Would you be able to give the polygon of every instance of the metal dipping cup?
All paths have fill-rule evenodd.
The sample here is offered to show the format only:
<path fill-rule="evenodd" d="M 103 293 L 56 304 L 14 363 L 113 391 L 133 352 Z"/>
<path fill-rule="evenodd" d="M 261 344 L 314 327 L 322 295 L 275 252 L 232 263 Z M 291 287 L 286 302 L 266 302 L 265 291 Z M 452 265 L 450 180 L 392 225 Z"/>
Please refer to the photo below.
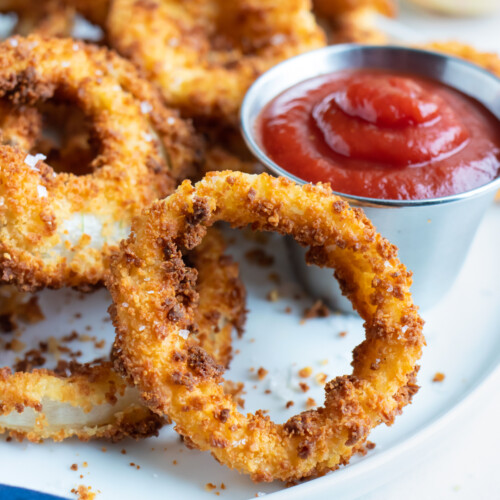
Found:
<path fill-rule="evenodd" d="M 415 303 L 425 310 L 430 309 L 450 290 L 462 266 L 481 220 L 500 186 L 500 177 L 485 185 L 460 194 L 425 200 L 383 200 L 336 193 L 354 206 L 362 208 L 381 234 L 398 247 L 400 260 L 413 272 L 412 293 Z M 368 46 L 347 44 L 327 47 L 295 57 L 277 65 L 258 78 L 246 94 L 241 110 L 241 127 L 244 138 L 252 153 L 272 172 L 303 185 L 305 181 L 289 173 L 270 159 L 260 145 L 255 122 L 261 111 L 269 101 L 295 84 L 314 77 L 346 69 L 365 68 L 394 70 L 427 77 L 443 83 L 475 99 L 500 120 L 500 79 L 479 67 L 457 58 L 428 51 L 396 46 Z M 337 282 L 329 270 L 307 265 L 305 261 L 306 249 L 289 240 L 289 253 L 299 279 L 310 294 L 325 301 L 337 310 L 353 313 L 352 305 L 341 293 Z"/>

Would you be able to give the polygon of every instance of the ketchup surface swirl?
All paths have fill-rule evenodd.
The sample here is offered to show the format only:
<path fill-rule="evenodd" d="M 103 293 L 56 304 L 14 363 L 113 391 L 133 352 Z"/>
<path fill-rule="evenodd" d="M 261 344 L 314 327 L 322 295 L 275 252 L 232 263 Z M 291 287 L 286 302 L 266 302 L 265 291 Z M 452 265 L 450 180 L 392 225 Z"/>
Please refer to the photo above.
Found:
<path fill-rule="evenodd" d="M 497 177 L 500 167 L 500 125 L 497 119 L 478 102 L 440 83 L 419 77 L 381 71 L 364 69 L 345 71 L 317 77 L 297 84 L 273 99 L 262 111 L 258 123 L 258 134 L 263 148 L 272 160 L 290 173 L 310 182 L 330 182 L 334 190 L 347 194 L 382 199 L 425 199 L 457 194 L 485 184 Z"/>

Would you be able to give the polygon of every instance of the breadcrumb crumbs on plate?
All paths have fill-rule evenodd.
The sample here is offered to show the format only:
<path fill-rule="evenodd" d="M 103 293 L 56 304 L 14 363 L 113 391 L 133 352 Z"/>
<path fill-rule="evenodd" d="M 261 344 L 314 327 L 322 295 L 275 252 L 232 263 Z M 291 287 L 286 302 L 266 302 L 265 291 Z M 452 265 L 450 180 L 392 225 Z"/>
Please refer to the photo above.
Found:
<path fill-rule="evenodd" d="M 209 492 L 214 490 L 215 488 L 216 490 L 216 485 L 212 483 L 208 482 L 210 483 L 206 483 L 205 488 L 206 491 L 210 491 Z"/>
<path fill-rule="evenodd" d="M 436 372 L 432 380 L 434 382 L 443 382 L 445 378 L 445 374 L 441 372 Z"/>
<path fill-rule="evenodd" d="M 313 371 L 312 367 L 308 366 L 303 368 L 298 371 L 298 375 L 302 378 L 307 378 L 311 376 Z"/>
<path fill-rule="evenodd" d="M 321 373 L 316 374 L 315 379 L 316 381 L 319 385 L 323 386 L 326 384 L 327 378 L 327 374 L 323 373 L 319 372 Z"/>
<path fill-rule="evenodd" d="M 173 460 L 172 463 L 173 465 L 177 465 L 178 461 L 177 463 L 177 460 Z"/>
<path fill-rule="evenodd" d="M 257 372 L 257 376 L 259 380 L 262 380 L 267 376 L 268 372 L 269 371 L 262 367 L 260 367 Z"/>
<path fill-rule="evenodd" d="M 75 463 L 71 465 L 70 468 L 73 471 L 78 471 L 78 465 Z"/>
<path fill-rule="evenodd" d="M 87 462 L 83 462 L 82 466 L 85 468 L 88 467 L 88 463 Z"/>
<path fill-rule="evenodd" d="M 291 408 L 294 404 L 294 402 L 290 400 L 290 401 L 287 402 L 285 406 L 287 409 Z"/>
<path fill-rule="evenodd" d="M 225 490 L 226 489 L 226 485 L 223 483 L 221 483 L 220 488 L 221 490 Z"/>
<path fill-rule="evenodd" d="M 300 382 L 299 385 L 301 389 L 304 393 L 308 391 L 310 388 L 308 384 L 304 382 Z"/>
<path fill-rule="evenodd" d="M 324 359 L 320 361 L 320 365 L 324 366 L 328 364 L 329 363 L 328 359 Z"/>
<path fill-rule="evenodd" d="M 267 294 L 266 299 L 270 302 L 277 302 L 279 299 L 279 293 L 277 289 L 273 289 Z"/>
<path fill-rule="evenodd" d="M 310 319 L 319 318 L 324 318 L 330 316 L 331 311 L 321 300 L 317 300 L 311 307 L 305 309 L 302 318 L 301 323 L 303 324 L 306 320 Z"/>
<path fill-rule="evenodd" d="M 101 450 L 103 453 L 107 452 L 107 448 L 106 447 L 102 447 Z"/>
<path fill-rule="evenodd" d="M 348 331 L 347 333 L 347 331 L 343 331 L 339 332 L 338 336 L 342 338 L 347 336 Z"/>
<path fill-rule="evenodd" d="M 317 406 L 317 405 L 316 401 L 312 398 L 308 398 L 306 402 L 306 408 L 309 409 L 313 408 L 313 407 Z"/>
<path fill-rule="evenodd" d="M 124 449 L 122 449 L 120 453 L 124 455 L 128 454 L 126 453 L 128 452 Z"/>
<path fill-rule="evenodd" d="M 266 389 L 264 392 L 266 394 L 271 394 L 272 391 L 270 389 Z"/>
<path fill-rule="evenodd" d="M 290 314 L 292 311 L 291 307 L 287 306 L 284 310 L 284 311 L 286 314 Z"/>

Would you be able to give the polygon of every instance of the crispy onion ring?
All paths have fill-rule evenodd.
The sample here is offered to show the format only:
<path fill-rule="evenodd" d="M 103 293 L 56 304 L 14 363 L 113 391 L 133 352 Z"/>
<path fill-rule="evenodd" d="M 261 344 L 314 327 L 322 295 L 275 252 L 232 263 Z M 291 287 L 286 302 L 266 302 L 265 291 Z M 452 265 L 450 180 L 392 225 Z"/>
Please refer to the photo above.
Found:
<path fill-rule="evenodd" d="M 382 422 L 389 424 L 415 392 L 414 377 L 424 341 L 421 320 L 410 296 L 411 275 L 398 260 L 396 248 L 378 234 L 361 210 L 353 208 L 332 193 L 329 186 L 320 184 L 300 187 L 283 178 L 232 172 L 213 172 L 193 187 L 187 180 L 167 199 L 156 202 L 133 222 L 131 237 L 121 244 L 121 252 L 113 258 L 109 285 L 114 304 L 111 311 L 117 334 L 114 347 L 117 368 L 133 380 L 149 407 L 160 414 L 166 413 L 177 424 L 176 430 L 200 450 L 210 450 L 218 461 L 251 475 L 255 481 L 291 480 L 324 473 L 346 463 L 365 440 L 370 430 Z M 290 234 L 301 244 L 310 246 L 308 262 L 333 268 L 343 290 L 365 322 L 366 338 L 354 351 L 352 375 L 337 377 L 325 386 L 325 406 L 296 415 L 282 425 L 277 425 L 261 412 L 245 416 L 239 413 L 232 398 L 224 394 L 221 384 L 223 369 L 202 349 L 179 335 L 179 326 L 184 314 L 190 315 L 189 289 L 193 277 L 180 258 L 178 244 L 195 247 L 208 227 L 220 219 L 239 227 L 251 224 L 254 229 Z M 147 295 L 146 289 L 157 293 Z"/>
<path fill-rule="evenodd" d="M 75 11 L 73 7 L 63 0 L 45 0 L 41 1 L 31 0 L 0 0 L 0 13 L 14 13 L 18 16 L 18 20 L 14 28 L 14 33 L 21 35 L 37 34 L 46 37 L 57 37 L 70 36 L 73 28 Z"/>
<path fill-rule="evenodd" d="M 114 371 L 111 362 L 94 365 L 82 365 L 71 363 L 68 367 L 68 373 L 63 375 L 47 370 L 35 370 L 30 373 L 11 373 L 8 368 L 0 369 L 0 433 L 8 432 L 11 436 L 36 442 L 50 438 L 56 441 L 75 436 L 83 440 L 101 438 L 115 441 L 127 437 L 139 438 L 155 434 L 166 419 L 150 411 L 141 401 L 139 392 Z M 224 253 L 225 243 L 219 231 L 211 230 L 200 246 L 188 254 L 189 261 L 198 271 L 197 291 L 199 295 L 199 303 L 194 313 L 195 341 L 224 366 L 228 366 L 231 358 L 231 335 L 233 328 L 241 333 L 245 315 L 245 291 L 238 275 L 238 265 Z"/>
<path fill-rule="evenodd" d="M 134 0 L 113 0 L 107 22 L 108 35 L 111 45 L 145 71 L 148 78 L 159 85 L 168 103 L 180 108 L 187 116 L 215 117 L 236 124 L 239 107 L 247 89 L 260 74 L 279 62 L 294 55 L 326 45 L 325 39 L 310 10 L 309 0 L 237 0 L 230 2 L 218 0 L 154 0 L 147 2 L 138 2 Z"/>
<path fill-rule="evenodd" d="M 0 259 L 1 279 L 27 290 L 49 287 L 93 285 L 102 281 L 107 268 L 107 259 L 122 238 L 128 234 L 130 221 L 141 209 L 172 190 L 175 180 L 191 173 L 199 158 L 199 143 L 189 124 L 179 118 L 178 113 L 164 107 L 160 98 L 148 83 L 138 77 L 131 64 L 108 51 L 66 39 L 45 40 L 35 36 L 26 38 L 15 37 L 0 44 L 0 96 L 16 105 L 33 105 L 53 98 L 57 101 L 77 103 L 90 121 L 93 138 L 98 144 L 98 155 L 92 163 L 93 174 L 78 176 L 68 173 L 56 174 L 50 166 L 15 147 L 1 146 L 0 195 L 3 201 L 0 207 Z"/>

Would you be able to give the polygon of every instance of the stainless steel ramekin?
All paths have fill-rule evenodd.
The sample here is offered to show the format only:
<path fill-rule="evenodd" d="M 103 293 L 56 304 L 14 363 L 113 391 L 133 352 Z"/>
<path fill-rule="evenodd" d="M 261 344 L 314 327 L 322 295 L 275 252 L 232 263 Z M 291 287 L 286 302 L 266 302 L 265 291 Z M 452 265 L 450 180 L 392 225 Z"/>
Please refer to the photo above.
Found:
<path fill-rule="evenodd" d="M 428 309 L 439 301 L 452 286 L 466 257 L 472 241 L 483 215 L 500 187 L 500 176 L 486 185 L 457 195 L 425 200 L 382 200 L 336 193 L 354 206 L 362 208 L 381 234 L 398 246 L 400 258 L 414 274 L 412 292 L 415 302 L 423 309 Z M 428 51 L 396 46 L 365 46 L 347 44 L 327 47 L 292 58 L 274 67 L 257 79 L 245 96 L 241 110 L 241 127 L 245 141 L 255 156 L 272 172 L 301 184 L 305 181 L 289 173 L 270 159 L 261 147 L 256 130 L 256 120 L 260 112 L 269 101 L 288 88 L 307 79 L 345 69 L 360 68 L 376 68 L 400 71 L 431 78 L 446 84 L 479 101 L 500 120 L 500 79 L 481 68 L 460 59 Z M 306 250 L 290 241 L 289 250 L 297 275 L 309 293 L 325 300 L 335 308 L 345 312 L 353 312 L 350 302 L 342 296 L 337 283 L 328 270 L 306 265 L 304 258 Z"/>

